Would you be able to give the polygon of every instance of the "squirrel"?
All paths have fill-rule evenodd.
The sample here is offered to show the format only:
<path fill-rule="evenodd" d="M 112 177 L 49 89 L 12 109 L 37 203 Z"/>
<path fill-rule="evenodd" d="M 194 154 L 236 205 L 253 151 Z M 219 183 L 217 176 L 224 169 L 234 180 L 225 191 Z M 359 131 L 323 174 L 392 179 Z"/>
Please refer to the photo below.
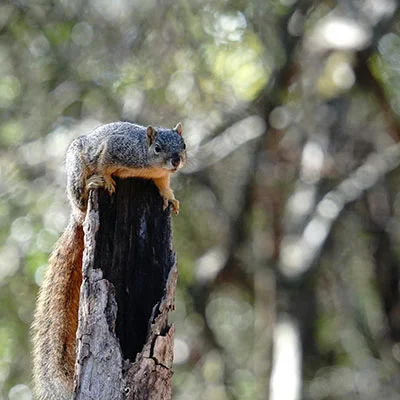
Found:
<path fill-rule="evenodd" d="M 112 195 L 115 190 L 115 182 L 112 176 L 122 178 L 135 177 L 153 180 L 163 199 L 163 210 L 171 204 L 175 213 L 179 213 L 179 203 L 170 187 L 170 175 L 181 168 L 186 160 L 186 147 L 182 135 L 182 126 L 179 122 L 174 129 L 146 127 L 126 122 L 113 122 L 99 127 L 89 134 L 78 137 L 69 146 L 66 157 L 67 193 L 72 209 L 70 221 L 51 254 L 43 283 L 39 292 L 32 328 L 33 354 L 33 380 L 37 398 L 41 400 L 64 400 L 71 399 L 73 392 L 74 369 L 76 354 L 76 334 L 78 323 L 79 298 L 82 279 L 82 260 L 84 245 L 83 223 L 87 207 L 88 193 L 91 188 L 102 187 Z"/>

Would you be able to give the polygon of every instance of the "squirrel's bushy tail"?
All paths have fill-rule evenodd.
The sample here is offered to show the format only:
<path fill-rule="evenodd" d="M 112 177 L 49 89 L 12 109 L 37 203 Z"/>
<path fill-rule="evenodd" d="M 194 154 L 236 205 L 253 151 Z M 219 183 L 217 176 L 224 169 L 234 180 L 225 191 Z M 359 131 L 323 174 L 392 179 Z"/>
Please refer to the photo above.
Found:
<path fill-rule="evenodd" d="M 74 367 L 76 355 L 76 333 L 78 320 L 79 295 L 82 276 L 82 259 L 84 247 L 83 230 L 82 226 L 72 218 L 70 223 L 58 241 L 49 261 L 44 280 L 39 293 L 32 329 L 34 346 L 33 353 L 33 376 L 35 389 L 38 399 L 45 400 L 66 400 L 71 398 L 73 387 Z"/>

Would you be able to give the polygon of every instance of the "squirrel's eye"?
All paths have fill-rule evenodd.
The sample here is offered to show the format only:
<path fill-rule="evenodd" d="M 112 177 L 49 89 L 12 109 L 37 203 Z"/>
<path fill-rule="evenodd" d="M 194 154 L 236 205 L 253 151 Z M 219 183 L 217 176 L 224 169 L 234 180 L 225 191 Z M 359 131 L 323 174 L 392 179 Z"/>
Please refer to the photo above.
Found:
<path fill-rule="evenodd" d="M 155 154 L 156 154 L 160 153 L 161 149 L 159 145 L 155 145 L 154 150 Z"/>

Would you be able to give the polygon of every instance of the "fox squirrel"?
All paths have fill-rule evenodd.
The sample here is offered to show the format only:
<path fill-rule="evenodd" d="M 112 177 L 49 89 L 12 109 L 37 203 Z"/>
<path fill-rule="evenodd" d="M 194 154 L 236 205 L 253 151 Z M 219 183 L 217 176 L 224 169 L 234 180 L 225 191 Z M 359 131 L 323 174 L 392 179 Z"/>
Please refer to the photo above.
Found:
<path fill-rule="evenodd" d="M 101 126 L 92 132 L 74 140 L 68 148 L 66 160 L 67 184 L 67 194 L 72 207 L 70 222 L 58 241 L 49 261 L 43 284 L 39 293 L 32 329 L 33 337 L 33 375 L 35 390 L 40 400 L 65 400 L 71 398 L 73 390 L 74 367 L 76 355 L 76 333 L 78 322 L 79 294 L 82 277 L 82 259 L 84 247 L 84 237 L 82 225 L 87 207 L 88 194 L 89 188 L 104 187 L 111 195 L 115 190 L 115 183 L 112 176 L 123 178 L 136 177 L 154 180 L 164 201 L 163 208 L 171 204 L 174 212 L 179 213 L 179 203 L 170 187 L 170 175 L 182 167 L 186 160 L 185 144 L 182 135 L 182 127 L 180 123 L 173 129 L 146 127 L 126 122 L 116 122 Z"/>

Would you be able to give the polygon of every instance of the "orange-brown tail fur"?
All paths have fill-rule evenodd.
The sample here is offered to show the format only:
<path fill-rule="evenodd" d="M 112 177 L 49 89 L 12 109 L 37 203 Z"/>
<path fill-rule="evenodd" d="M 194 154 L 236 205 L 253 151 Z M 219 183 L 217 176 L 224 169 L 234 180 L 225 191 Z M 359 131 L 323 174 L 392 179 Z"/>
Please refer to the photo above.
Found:
<path fill-rule="evenodd" d="M 76 333 L 78 320 L 79 295 L 82 278 L 82 257 L 84 248 L 83 231 L 82 225 L 72 219 L 60 238 L 50 258 L 44 281 L 39 293 L 34 320 L 32 327 L 34 348 L 33 355 L 33 375 L 35 388 L 38 399 L 43 400 L 64 400 L 72 398 L 74 367 L 76 355 Z"/>

